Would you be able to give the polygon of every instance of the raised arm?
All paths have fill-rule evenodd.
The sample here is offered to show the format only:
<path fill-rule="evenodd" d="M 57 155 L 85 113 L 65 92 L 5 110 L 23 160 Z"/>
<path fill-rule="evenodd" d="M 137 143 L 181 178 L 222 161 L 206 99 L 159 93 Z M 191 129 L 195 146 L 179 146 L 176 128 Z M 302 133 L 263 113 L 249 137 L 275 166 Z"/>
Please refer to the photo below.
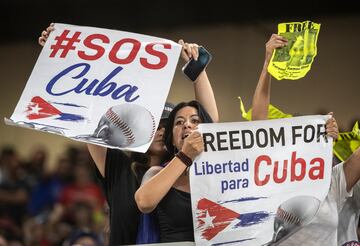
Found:
<path fill-rule="evenodd" d="M 178 157 L 174 157 L 168 164 L 165 168 L 161 169 L 160 167 L 153 167 L 148 170 L 143 179 L 143 183 L 140 188 L 136 191 L 135 195 L 135 199 L 138 207 L 141 212 L 145 213 L 149 213 L 155 209 L 158 204 L 169 191 L 170 189 L 184 172 L 188 166 Z M 192 160 L 203 151 L 204 146 L 203 141 L 202 135 L 198 132 L 194 131 L 186 138 L 183 146 L 181 151 Z"/>
<path fill-rule="evenodd" d="M 212 87 L 205 70 L 200 73 L 200 74 L 194 83 L 193 83 L 195 95 L 195 99 L 202 104 L 215 123 L 219 121 L 219 116 L 216 102 Z M 189 61 L 189 59 L 193 58 L 197 61 L 198 55 L 198 45 L 194 44 L 184 43 L 183 39 L 178 41 L 183 47 L 181 54 L 185 62 Z"/>
<path fill-rule="evenodd" d="M 274 49 L 283 47 L 287 45 L 287 40 L 280 36 L 276 34 L 272 34 L 271 38 L 269 40 L 266 44 L 266 49 L 265 60 L 255 91 L 253 98 L 252 105 L 252 120 L 263 120 L 268 119 L 268 109 L 270 102 L 271 77 L 271 76 L 267 70 Z"/>
<path fill-rule="evenodd" d="M 87 147 L 89 152 L 99 171 L 103 178 L 104 176 L 105 178 L 105 164 L 106 160 L 107 148 L 105 147 L 100 146 L 88 143 L 87 142 Z"/>
<path fill-rule="evenodd" d="M 160 167 L 151 167 L 147 172 L 143 179 L 143 185 L 136 191 L 135 195 L 135 199 L 138 207 L 140 211 L 144 213 L 148 213 L 152 212 L 174 184 L 181 175 L 185 171 L 186 167 L 178 158 L 173 158 L 166 167 L 161 170 Z"/>
<path fill-rule="evenodd" d="M 350 191 L 357 182 L 359 181 L 360 177 L 360 148 L 358 148 L 345 162 L 343 167 L 344 169 L 345 178 L 346 178 L 347 191 Z"/>

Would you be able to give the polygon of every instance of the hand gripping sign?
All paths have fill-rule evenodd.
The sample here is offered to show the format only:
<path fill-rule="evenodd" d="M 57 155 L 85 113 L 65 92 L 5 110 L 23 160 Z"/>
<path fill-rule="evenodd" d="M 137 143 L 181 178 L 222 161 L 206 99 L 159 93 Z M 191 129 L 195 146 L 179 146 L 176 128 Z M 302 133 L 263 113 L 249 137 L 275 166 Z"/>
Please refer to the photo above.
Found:
<path fill-rule="evenodd" d="M 113 148 L 122 148 L 136 151 L 145 152 L 150 144 L 158 124 L 173 77 L 181 50 L 181 46 L 173 41 L 155 37 L 133 33 L 106 29 L 62 24 L 56 24 L 41 52 L 19 101 L 10 119 L 5 119 L 6 123 L 61 135 L 75 140 L 93 143 Z"/>
<path fill-rule="evenodd" d="M 203 135 L 205 151 L 195 159 L 190 170 L 191 199 L 192 203 L 194 229 L 196 245 L 220 245 L 224 244 L 243 245 L 275 245 L 284 240 L 301 228 L 311 222 L 328 192 L 331 178 L 332 156 L 332 139 L 325 136 L 325 123 L 329 116 L 304 116 L 299 117 L 261 121 L 208 124 L 200 124 L 199 129 Z"/>

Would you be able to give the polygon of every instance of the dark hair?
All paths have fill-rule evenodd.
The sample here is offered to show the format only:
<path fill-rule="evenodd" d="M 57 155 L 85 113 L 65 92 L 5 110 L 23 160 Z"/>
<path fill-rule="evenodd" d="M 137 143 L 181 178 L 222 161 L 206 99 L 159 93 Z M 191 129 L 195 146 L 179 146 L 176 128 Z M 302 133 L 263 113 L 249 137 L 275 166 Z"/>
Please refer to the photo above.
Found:
<path fill-rule="evenodd" d="M 14 147 L 10 146 L 6 146 L 2 147 L 0 155 L 0 158 L 5 158 L 13 156 L 17 154 L 17 153 Z"/>
<path fill-rule="evenodd" d="M 147 153 L 145 153 L 131 152 L 130 155 L 131 161 L 132 159 L 131 168 L 133 173 L 140 183 L 143 177 L 143 176 L 150 167 L 150 161 Z M 170 153 L 167 150 L 162 158 L 161 163 L 163 163 L 167 161 L 172 157 Z"/>
<path fill-rule="evenodd" d="M 173 145 L 172 143 L 173 133 L 173 127 L 175 119 L 176 113 L 181 109 L 188 106 L 192 107 L 196 109 L 197 109 L 198 115 L 203 123 L 213 123 L 213 120 L 204 108 L 198 101 L 192 100 L 193 101 L 186 102 L 182 102 L 176 105 L 175 107 L 170 114 L 168 120 L 168 122 L 165 128 L 164 137 L 165 147 L 166 145 L 167 150 L 172 156 L 175 155 L 176 150 Z"/>
<path fill-rule="evenodd" d="M 102 245 L 101 241 L 99 237 L 96 233 L 90 231 L 86 231 L 80 230 L 81 231 L 76 231 L 72 234 L 71 235 L 69 239 L 68 238 L 68 243 L 70 246 L 76 243 L 77 243 L 78 240 L 84 237 L 89 237 L 94 240 L 94 241 L 98 246 Z"/>
<path fill-rule="evenodd" d="M 132 161 L 131 165 L 131 169 L 136 178 L 137 178 L 138 182 L 141 182 L 143 176 L 148 169 L 149 167 L 149 159 L 146 153 L 132 152 L 130 153 L 130 157 Z"/>
<path fill-rule="evenodd" d="M 139 182 L 141 182 L 143 176 L 150 167 L 149 150 L 145 153 L 133 152 L 130 153 L 130 157 L 132 161 L 131 166 L 134 175 L 135 175 Z M 167 150 L 162 157 L 161 163 L 163 163 L 170 159 L 170 152 L 169 154 Z M 160 120 L 159 127 L 166 127 L 167 123 L 167 118 Z M 171 107 L 167 105 L 171 105 L 167 102 L 166 106 Z M 169 110 L 168 113 L 169 115 Z"/>

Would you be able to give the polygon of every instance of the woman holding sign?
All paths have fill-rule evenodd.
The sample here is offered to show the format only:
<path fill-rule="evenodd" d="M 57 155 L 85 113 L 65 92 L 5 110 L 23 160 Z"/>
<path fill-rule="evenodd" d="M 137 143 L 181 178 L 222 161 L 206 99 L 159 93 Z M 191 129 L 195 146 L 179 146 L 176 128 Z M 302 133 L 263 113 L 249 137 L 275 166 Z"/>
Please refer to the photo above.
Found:
<path fill-rule="evenodd" d="M 167 153 L 163 142 L 164 127 L 170 112 L 173 106 L 170 104 L 166 104 L 163 112 L 162 119 L 156 132 L 153 140 L 146 154 L 133 153 L 129 156 L 122 151 L 113 149 L 108 149 L 104 147 L 90 144 L 88 144 L 88 148 L 97 168 L 97 175 L 102 184 L 109 205 L 110 213 L 110 245 L 135 244 L 137 233 L 140 214 L 134 199 L 134 192 L 138 189 L 143 173 L 151 166 L 158 166 L 162 163 L 164 158 L 167 159 Z M 195 95 L 196 99 L 200 101 L 214 119 L 218 120 L 218 113 L 216 103 L 210 82 L 204 69 L 195 81 L 194 85 Z M 183 47 L 181 54 L 186 63 L 191 59 L 197 60 L 198 56 L 198 45 L 185 43 L 181 39 L 179 42 Z M 52 23 L 46 30 L 44 30 L 39 38 L 39 44 L 44 45 L 51 31 L 55 30 Z"/>
<path fill-rule="evenodd" d="M 273 239 L 269 246 L 276 242 L 280 245 L 330 245 L 337 246 L 337 240 L 338 215 L 347 198 L 352 195 L 352 188 L 360 178 L 360 148 L 348 160 L 333 167 L 331 181 L 330 190 L 311 223 L 300 227 L 298 231 L 286 238 L 280 238 L 276 241 Z M 266 44 L 266 53 L 264 65 L 254 94 L 252 106 L 253 105 L 252 120 L 263 120 L 268 119 L 268 110 L 270 99 L 271 76 L 267 69 L 274 49 L 281 48 L 287 45 L 287 40 L 278 35 L 273 34 L 270 39 Z M 327 135 L 336 139 L 338 136 L 338 127 L 335 119 L 332 116 L 326 123 L 326 129 Z"/>
<path fill-rule="evenodd" d="M 149 213 L 156 209 L 156 213 L 160 224 L 160 242 L 169 242 L 194 241 L 194 237 L 192 215 L 188 169 L 191 165 L 193 160 L 203 151 L 204 145 L 202 135 L 196 130 L 199 123 L 210 123 L 214 121 L 198 101 L 186 102 L 177 105 L 170 114 L 164 135 L 165 143 L 166 147 L 172 155 L 172 159 L 162 167 L 151 167 L 144 176 L 142 185 L 135 194 L 135 200 L 140 210 L 144 213 Z"/>

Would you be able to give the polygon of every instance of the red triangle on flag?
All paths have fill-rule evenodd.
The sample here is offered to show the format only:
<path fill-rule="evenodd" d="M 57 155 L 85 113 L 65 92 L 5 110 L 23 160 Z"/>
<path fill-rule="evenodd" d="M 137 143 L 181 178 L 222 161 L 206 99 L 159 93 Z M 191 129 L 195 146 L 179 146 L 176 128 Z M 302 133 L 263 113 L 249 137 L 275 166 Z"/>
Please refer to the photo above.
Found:
<path fill-rule="evenodd" d="M 36 96 L 32 98 L 30 103 L 28 104 L 26 112 L 27 114 L 27 118 L 30 120 L 39 119 L 61 114 L 62 112 L 40 97 Z"/>
<path fill-rule="evenodd" d="M 239 218 L 240 214 L 237 213 L 216 203 L 204 198 L 199 200 L 197 205 L 198 215 L 197 217 L 198 227 L 206 227 L 202 229 L 202 237 L 208 240 L 210 240 L 223 230 L 235 219 Z M 209 227 L 205 222 L 209 222 L 209 217 L 212 223 Z"/>

